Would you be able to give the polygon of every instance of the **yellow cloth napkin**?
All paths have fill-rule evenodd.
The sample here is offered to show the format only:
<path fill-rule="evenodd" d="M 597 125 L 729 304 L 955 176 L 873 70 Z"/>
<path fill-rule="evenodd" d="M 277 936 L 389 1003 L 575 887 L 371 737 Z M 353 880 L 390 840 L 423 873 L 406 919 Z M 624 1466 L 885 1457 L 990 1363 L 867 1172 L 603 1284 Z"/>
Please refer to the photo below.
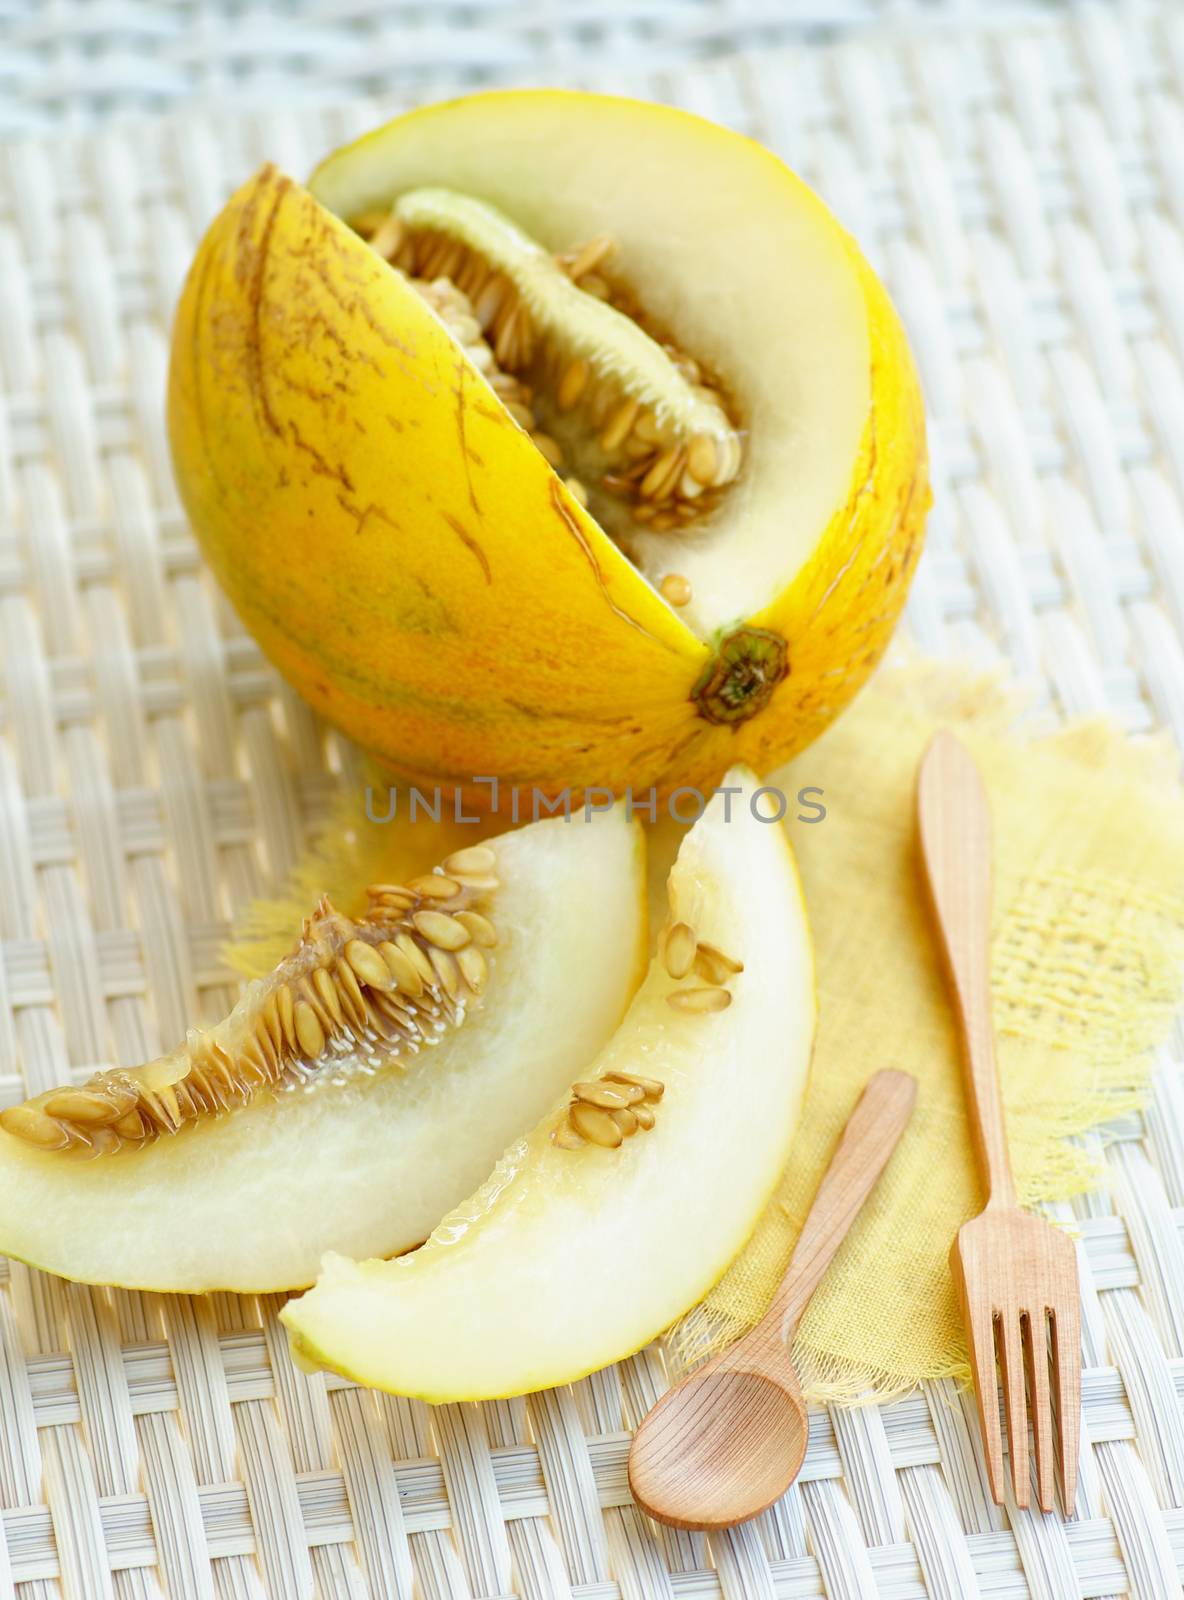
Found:
<path fill-rule="evenodd" d="M 1022 1204 L 1066 1198 L 1096 1185 L 1098 1166 L 1068 1137 L 1138 1104 L 1150 1070 L 1150 1052 L 1169 1029 L 1184 957 L 1184 808 L 1175 779 L 1176 753 L 1157 741 L 1131 742 L 1106 725 L 1075 726 L 1040 740 L 1013 734 L 1014 706 L 997 686 L 951 678 L 948 668 L 920 666 L 881 676 L 816 744 L 770 780 L 792 795 L 807 783 L 825 790 L 826 821 L 791 827 L 815 936 L 820 1007 L 817 1041 L 805 1114 L 782 1186 L 746 1250 L 707 1299 L 671 1331 L 670 1347 L 686 1363 L 726 1343 L 758 1318 L 781 1272 L 846 1118 L 870 1072 L 887 1065 L 910 1071 L 919 1082 L 916 1111 L 896 1155 L 807 1310 L 794 1349 L 808 1394 L 819 1400 L 881 1399 L 927 1377 L 970 1377 L 947 1257 L 957 1227 L 983 1204 L 966 1116 L 958 1041 L 927 906 L 916 840 L 914 798 L 917 767 L 935 727 L 950 725 L 968 745 L 982 770 L 992 806 L 995 852 L 992 970 L 999 1063 L 1014 1167 Z"/>
<path fill-rule="evenodd" d="M 804 881 L 816 943 L 820 1020 L 807 1105 L 785 1180 L 746 1249 L 710 1295 L 671 1330 L 667 1346 L 676 1364 L 691 1362 L 728 1342 L 759 1317 L 778 1279 L 843 1124 L 869 1075 L 880 1066 L 903 1067 L 919 1080 L 917 1109 L 901 1146 L 809 1307 L 794 1350 L 811 1397 L 837 1401 L 886 1397 L 924 1378 L 969 1375 L 946 1259 L 956 1228 L 982 1204 L 965 1111 L 958 1043 L 927 910 L 915 841 L 914 786 L 921 754 L 936 726 L 952 726 L 981 765 L 992 805 L 996 851 L 993 976 L 1000 1063 L 1014 1166 L 1023 1203 L 1066 1198 L 1097 1182 L 1097 1166 L 1067 1137 L 1138 1104 L 1150 1070 L 1150 1052 L 1170 1026 L 1184 954 L 1184 813 L 1171 748 L 1155 741 L 1129 741 L 1105 724 L 1080 725 L 1037 740 L 1013 732 L 1016 704 L 995 685 L 961 678 L 947 666 L 920 664 L 882 674 L 822 738 L 770 781 L 792 795 L 807 785 L 824 790 L 825 821 L 789 824 Z M 266 971 L 288 947 L 301 916 L 326 887 L 348 909 L 366 882 L 421 869 L 475 835 L 473 827 L 419 825 L 415 830 L 367 826 L 355 787 L 343 813 L 302 865 L 286 897 L 251 908 L 229 957 L 244 973 Z"/>

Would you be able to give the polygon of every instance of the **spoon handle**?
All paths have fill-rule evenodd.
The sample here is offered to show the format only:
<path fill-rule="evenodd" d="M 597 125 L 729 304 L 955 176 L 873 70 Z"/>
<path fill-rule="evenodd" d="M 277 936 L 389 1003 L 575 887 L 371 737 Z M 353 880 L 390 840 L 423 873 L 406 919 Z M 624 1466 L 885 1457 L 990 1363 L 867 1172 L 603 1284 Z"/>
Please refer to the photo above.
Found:
<path fill-rule="evenodd" d="M 916 1080 L 904 1072 L 888 1069 L 874 1073 L 850 1117 L 817 1192 L 781 1284 L 761 1325 L 783 1346 L 788 1344 L 811 1296 L 888 1161 L 912 1113 L 916 1095 Z"/>

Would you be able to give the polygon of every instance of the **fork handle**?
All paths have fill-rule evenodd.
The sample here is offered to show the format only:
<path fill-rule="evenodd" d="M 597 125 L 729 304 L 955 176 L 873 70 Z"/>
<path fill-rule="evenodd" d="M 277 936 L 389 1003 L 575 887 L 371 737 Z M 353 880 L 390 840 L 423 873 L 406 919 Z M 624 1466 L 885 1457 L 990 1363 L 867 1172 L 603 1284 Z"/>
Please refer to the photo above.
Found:
<path fill-rule="evenodd" d="M 963 1038 L 973 1131 L 991 1206 L 1015 1206 L 1016 1192 L 1009 1158 L 991 1018 L 989 943 L 991 904 L 991 821 L 988 801 L 978 769 L 966 748 L 950 733 L 942 729 L 933 738 L 922 761 L 918 785 L 918 814 L 921 846 L 933 903 L 952 980 Z"/>

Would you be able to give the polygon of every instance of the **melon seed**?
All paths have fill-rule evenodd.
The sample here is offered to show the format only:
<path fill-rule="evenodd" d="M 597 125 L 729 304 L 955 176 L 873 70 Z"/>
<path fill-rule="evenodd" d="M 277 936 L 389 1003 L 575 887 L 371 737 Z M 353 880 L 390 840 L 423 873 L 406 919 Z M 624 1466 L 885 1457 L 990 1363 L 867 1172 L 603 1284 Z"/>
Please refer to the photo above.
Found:
<path fill-rule="evenodd" d="M 618 1071 L 612 1071 L 605 1075 L 607 1081 L 636 1086 L 642 1090 L 645 1098 L 655 1100 L 660 1100 L 665 1091 L 665 1084 L 661 1081 L 641 1076 Z"/>
<path fill-rule="evenodd" d="M 449 998 L 454 1000 L 459 996 L 460 990 L 459 970 L 455 960 L 448 950 L 433 945 L 429 948 L 428 956 L 437 979 Z"/>
<path fill-rule="evenodd" d="M 377 948 L 400 991 L 415 999 L 423 993 L 424 983 L 416 968 L 407 956 L 393 942 L 385 941 Z"/>
<path fill-rule="evenodd" d="M 659 590 L 663 598 L 670 604 L 676 607 L 682 607 L 688 604 L 692 598 L 693 591 L 690 582 L 680 573 L 668 573 L 661 580 Z"/>
<path fill-rule="evenodd" d="M 626 1107 L 644 1098 L 644 1091 L 638 1086 L 621 1084 L 617 1085 L 603 1081 L 601 1082 L 579 1082 L 573 1086 L 572 1093 L 578 1101 L 610 1109 Z"/>
<path fill-rule="evenodd" d="M 138 1142 L 146 1136 L 147 1129 L 143 1115 L 137 1110 L 133 1110 L 127 1113 L 112 1125 L 112 1131 L 123 1141 L 127 1143 Z"/>
<path fill-rule="evenodd" d="M 380 254 L 388 258 L 394 256 L 402 242 L 404 230 L 399 218 L 391 213 L 380 218 L 369 240 L 372 247 Z"/>
<path fill-rule="evenodd" d="M 700 942 L 695 953 L 694 972 L 712 985 L 724 985 L 732 977 L 744 971 L 743 962 L 730 957 L 716 947 L 706 942 Z"/>
<path fill-rule="evenodd" d="M 718 454 L 714 440 L 708 434 L 699 434 L 693 438 L 688 449 L 687 468 L 691 475 L 700 485 L 707 486 L 714 482 L 719 468 Z"/>
<path fill-rule="evenodd" d="M 276 996 L 279 1018 L 284 1039 L 289 1047 L 294 1046 L 296 1042 L 296 1038 L 294 1022 L 294 1005 L 291 989 L 284 983 L 278 988 Z"/>
<path fill-rule="evenodd" d="M 586 1141 L 575 1129 L 568 1120 L 564 1119 L 551 1133 L 551 1139 L 558 1147 L 568 1150 L 574 1150 L 584 1147 Z"/>
<path fill-rule="evenodd" d="M 455 918 L 469 933 L 474 942 L 487 948 L 494 947 L 497 943 L 497 933 L 492 923 L 479 912 L 467 909 L 455 913 Z"/>
<path fill-rule="evenodd" d="M 616 250 L 615 241 L 609 235 L 600 235 L 585 243 L 572 255 L 558 258 L 560 266 L 574 282 L 578 282 L 596 269 L 609 256 Z"/>
<path fill-rule="evenodd" d="M 610 1112 L 600 1107 L 582 1102 L 578 1102 L 569 1109 L 568 1116 L 572 1127 L 585 1139 L 592 1143 L 605 1148 L 618 1148 L 624 1139 L 623 1131 Z"/>
<path fill-rule="evenodd" d="M 557 392 L 557 403 L 561 411 L 566 412 L 571 410 L 580 400 L 587 386 L 590 370 L 586 360 L 577 359 L 569 365 L 560 382 Z"/>
<path fill-rule="evenodd" d="M 655 458 L 640 483 L 639 492 L 644 499 L 664 500 L 672 490 L 681 472 L 685 454 L 679 446 L 671 446 Z"/>
<path fill-rule="evenodd" d="M 607 455 L 614 453 L 624 441 L 636 420 L 640 407 L 639 401 L 634 398 L 628 398 L 621 403 L 614 412 L 608 424 L 601 434 L 599 442 L 601 450 Z"/>
<path fill-rule="evenodd" d="M 679 981 L 690 972 L 694 961 L 696 950 L 696 938 L 692 929 L 684 922 L 675 923 L 667 932 L 664 943 L 663 958 L 665 967 L 670 977 Z"/>
<path fill-rule="evenodd" d="M 358 1027 L 364 1027 L 367 1014 L 367 1003 L 359 984 L 355 971 L 347 959 L 337 963 L 334 974 L 342 1001 L 348 1007 L 353 1024 Z"/>
<path fill-rule="evenodd" d="M 474 845 L 457 851 L 448 856 L 443 864 L 446 873 L 464 875 L 468 874 L 485 875 L 493 872 L 497 862 L 496 854 L 492 848 L 484 845 Z"/>
<path fill-rule="evenodd" d="M 325 968 L 319 967 L 312 973 L 312 983 L 321 1008 L 330 1024 L 342 1025 L 344 1018 L 338 984 Z"/>
<path fill-rule="evenodd" d="M 46 1116 L 72 1121 L 86 1127 L 102 1125 L 115 1120 L 126 1108 L 118 1099 L 83 1089 L 64 1089 L 53 1093 L 43 1103 L 42 1109 Z"/>
<path fill-rule="evenodd" d="M 417 895 L 425 899 L 433 899 L 446 900 L 454 898 L 459 892 L 461 886 L 449 877 L 439 874 L 430 874 L 410 879 L 407 888 L 414 890 Z"/>
<path fill-rule="evenodd" d="M 302 1000 L 296 1003 L 294 1013 L 295 1031 L 297 1040 L 303 1053 L 311 1060 L 315 1060 L 324 1051 L 326 1040 L 321 1026 L 311 1006 Z"/>
<path fill-rule="evenodd" d="M 396 947 L 413 966 L 426 987 L 432 987 L 435 981 L 433 969 L 424 952 L 410 935 L 401 929 L 396 935 L 394 941 Z"/>
<path fill-rule="evenodd" d="M 345 945 L 344 953 L 347 961 L 357 977 L 363 982 L 372 987 L 384 989 L 390 986 L 390 975 L 385 961 L 374 947 L 359 939 L 353 939 Z"/>
<path fill-rule="evenodd" d="M 481 994 L 488 972 L 487 960 L 476 945 L 471 944 L 459 950 L 455 959 L 465 982 L 475 994 Z"/>
<path fill-rule="evenodd" d="M 403 887 L 384 884 L 375 884 L 368 887 L 367 894 L 371 899 L 384 902 L 391 907 L 408 909 L 415 903 L 416 897 L 411 891 Z"/>
<path fill-rule="evenodd" d="M 446 913 L 431 911 L 414 912 L 411 919 L 415 927 L 432 946 L 447 951 L 459 950 L 470 941 L 470 934 L 464 926 Z"/>
<path fill-rule="evenodd" d="M 275 1050 L 280 1051 L 283 1045 L 283 1028 L 279 1012 L 277 992 L 273 991 L 266 998 L 258 1024 L 265 1030 Z"/>
<path fill-rule="evenodd" d="M 36 1107 L 28 1105 L 19 1105 L 0 1112 L 0 1124 L 8 1133 L 46 1150 L 64 1147 L 69 1141 L 69 1135 L 64 1127 Z"/>
<path fill-rule="evenodd" d="M 674 991 L 667 995 L 667 1003 L 676 1009 L 688 1012 L 699 1013 L 719 1012 L 727 1008 L 732 1002 L 732 995 L 726 988 L 713 986 L 678 990 Z"/>

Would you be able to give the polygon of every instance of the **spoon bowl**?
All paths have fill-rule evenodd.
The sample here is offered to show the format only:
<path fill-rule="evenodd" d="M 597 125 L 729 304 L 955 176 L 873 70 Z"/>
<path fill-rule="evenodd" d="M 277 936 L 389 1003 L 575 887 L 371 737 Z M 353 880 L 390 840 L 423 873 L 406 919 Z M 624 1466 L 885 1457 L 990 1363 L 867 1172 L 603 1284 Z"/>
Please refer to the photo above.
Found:
<path fill-rule="evenodd" d="M 785 1274 L 762 1320 L 737 1342 L 683 1379 L 652 1408 L 635 1433 L 628 1462 L 629 1486 L 638 1505 L 656 1519 L 678 1528 L 724 1529 L 759 1513 L 781 1496 L 800 1471 L 808 1440 L 808 1415 L 789 1353 L 790 1341 L 810 1297 L 890 1157 L 912 1112 L 916 1081 L 904 1072 L 888 1070 L 874 1074 L 851 1116 L 817 1192 Z"/>
<path fill-rule="evenodd" d="M 783 1494 L 799 1473 L 808 1441 L 808 1416 L 791 1363 L 783 1354 L 780 1363 L 770 1362 L 769 1368 L 712 1363 L 695 1375 L 698 1380 L 685 1404 L 679 1387 L 668 1392 L 649 1413 L 636 1433 L 629 1459 L 629 1483 L 635 1499 L 662 1522 L 679 1527 L 707 1529 L 728 1527 L 767 1508 Z M 761 1441 L 754 1453 L 753 1440 Z"/>

